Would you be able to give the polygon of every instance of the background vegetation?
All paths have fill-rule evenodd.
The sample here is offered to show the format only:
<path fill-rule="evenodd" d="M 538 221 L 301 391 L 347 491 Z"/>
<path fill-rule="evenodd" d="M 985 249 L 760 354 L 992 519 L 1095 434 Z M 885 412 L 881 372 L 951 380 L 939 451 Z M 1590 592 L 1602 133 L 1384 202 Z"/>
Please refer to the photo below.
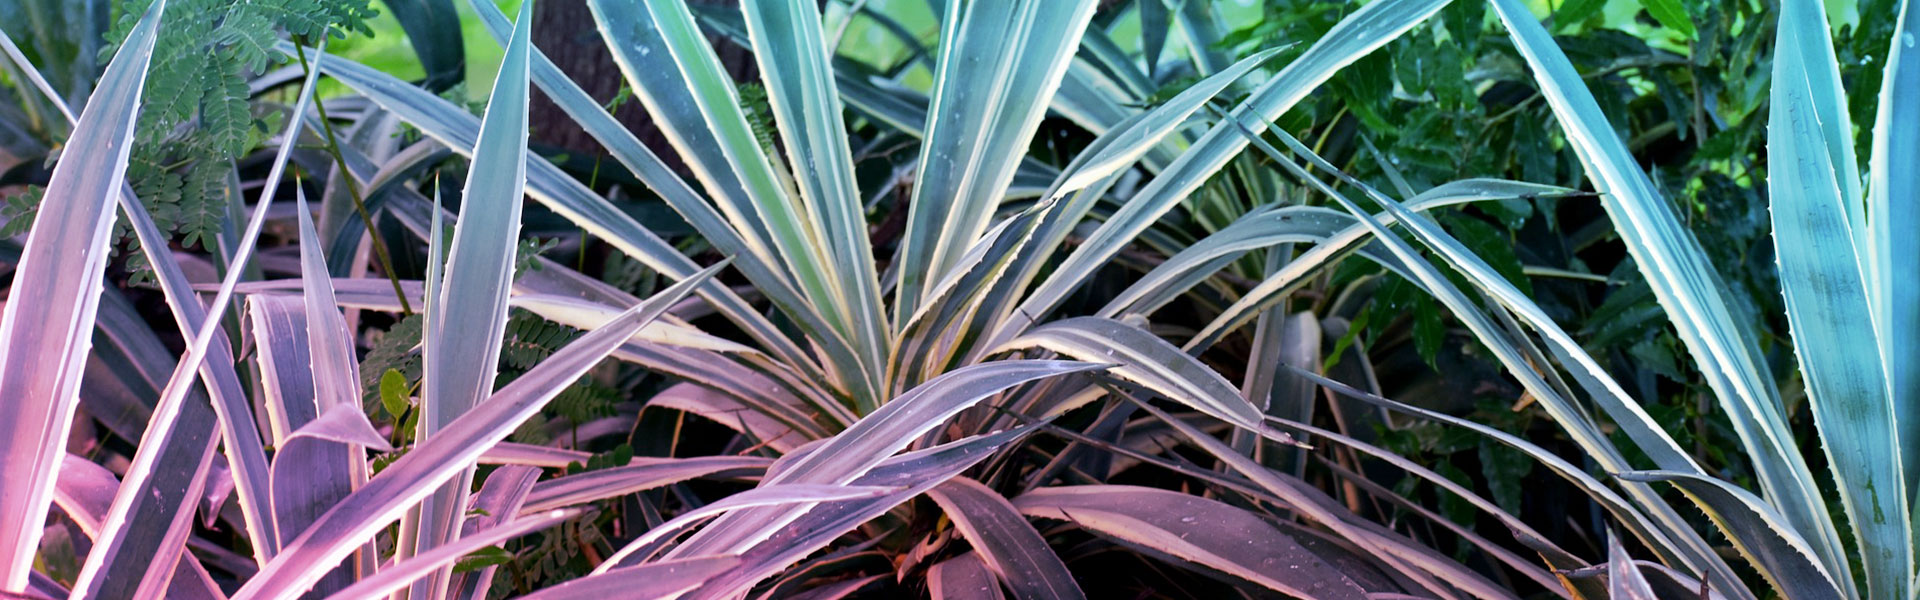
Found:
<path fill-rule="evenodd" d="M 1909 60 L 1920 6 L 1905 0 L 942 1 L 1 0 L 0 256 L 10 265 L 0 389 L 4 521 L 6 592 L 34 597 L 562 597 L 638 593 L 664 597 L 1564 597 L 1909 597 L 1913 591 L 1911 410 L 1920 397 L 1915 174 L 1899 168 L 1920 156 L 1920 61 Z"/>

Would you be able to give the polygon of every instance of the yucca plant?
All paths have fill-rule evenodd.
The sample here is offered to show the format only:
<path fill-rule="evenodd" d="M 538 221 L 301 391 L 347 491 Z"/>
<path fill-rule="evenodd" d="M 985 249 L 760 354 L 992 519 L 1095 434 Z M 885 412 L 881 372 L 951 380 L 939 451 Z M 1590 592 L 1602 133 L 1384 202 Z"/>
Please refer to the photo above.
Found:
<path fill-rule="evenodd" d="M 1787 2 L 1775 62 L 1774 153 L 1800 169 L 1771 177 L 1783 279 L 1820 429 L 1847 517 L 1836 524 L 1791 436 L 1779 394 L 1693 238 L 1677 224 L 1535 17 L 1514 0 L 1494 2 L 1635 258 L 1724 403 L 1761 478 L 1755 494 L 1703 471 L 1557 322 L 1420 213 L 1462 203 L 1578 193 L 1552 186 L 1472 179 L 1390 197 L 1340 172 L 1273 123 L 1341 69 L 1439 13 L 1445 0 L 1378 0 L 1356 8 L 1284 65 L 1271 47 L 1230 63 L 1206 46 L 1207 19 L 1141 10 L 1141 21 L 1185 29 L 1194 83 L 1144 105 L 1162 63 L 1150 43 L 1143 71 L 1096 26 L 1093 0 L 938 1 L 939 42 L 888 65 L 839 58 L 813 0 L 745 0 L 737 11 L 668 0 L 590 0 L 598 32 L 685 169 L 673 169 L 530 45 L 528 3 L 514 22 L 488 2 L 469 2 L 506 52 L 483 116 L 373 69 L 283 41 L 274 51 L 311 66 L 293 97 L 259 201 L 237 235 L 220 284 L 194 287 L 123 177 L 149 57 L 167 2 L 157 0 L 131 31 L 76 122 L 22 251 L 1 325 L 1 528 L 9 594 L 90 597 L 489 597 L 497 566 L 454 565 L 508 539 L 574 521 L 636 494 L 639 514 L 584 574 L 532 597 L 838 597 L 909 575 L 936 597 L 1078 597 L 1110 591 L 1079 565 L 1179 563 L 1249 592 L 1320 598 L 1677 595 L 1760 596 L 1655 486 L 1671 481 L 1708 514 L 1767 582 L 1788 596 L 1908 596 L 1912 567 L 1898 423 L 1903 312 L 1896 234 L 1913 179 L 1883 166 L 1913 152 L 1915 123 L 1891 95 L 1915 79 L 1898 57 L 1911 34 L 1906 3 L 1877 123 L 1871 194 L 1862 197 L 1823 15 L 1810 1 Z M 1284 302 L 1352 255 L 1416 282 L 1467 327 L 1602 472 L 1594 473 L 1513 434 L 1362 390 L 1321 373 L 1318 331 Z M 1451 479 L 1350 434 L 1313 425 L 1314 385 L 1381 407 L 1470 428 L 1527 453 L 1589 495 L 1652 562 L 1611 540 L 1605 557 L 1581 558 Z M 128 345 L 100 292 L 118 199 L 187 347 L 160 385 L 123 477 L 65 452 L 96 324 L 115 353 Z M 693 414 L 734 431 L 733 455 L 649 457 L 602 469 L 567 468 L 583 451 L 503 442 L 608 357 L 674 378 L 642 410 Z M 1361 453 L 1470 502 L 1514 534 L 1498 544 L 1409 502 L 1399 506 L 1464 539 L 1495 567 L 1471 566 L 1342 503 L 1304 475 L 1306 443 Z M 361 243 L 381 231 L 313 224 L 302 186 L 293 192 L 299 278 L 243 282 L 281 179 L 304 138 L 334 155 L 295 167 L 333 170 L 319 212 L 337 219 L 360 204 L 425 241 L 421 280 L 335 276 L 365 271 Z M 585 184 L 528 151 L 527 104 L 536 85 L 727 262 L 705 267 Z M 520 252 L 523 195 L 674 284 L 644 301 L 577 270 Z M 875 245 L 855 143 L 913 139 L 918 156 L 882 185 L 908 200 L 898 247 Z M 355 320 L 419 310 L 418 375 L 360 373 Z M 1154 226 L 1194 194 L 1215 195 L 1223 173 L 1240 179 L 1238 190 L 1303 189 L 1210 216 L 1209 235 L 1186 242 Z M 504 382 L 514 309 L 586 332 Z M 33 567 L 50 505 L 87 535 L 89 551 L 70 587 Z M 240 554 L 195 541 L 195 507 L 231 480 Z M 361 126 L 341 144 L 310 106 L 320 74 L 350 87 Z M 1049 110 L 1095 136 L 1063 166 L 1026 158 Z M 1115 294 L 1068 302 L 1135 243 L 1167 255 Z M 721 68 L 708 34 L 750 48 L 762 74 L 760 107 Z M 452 152 L 469 161 L 457 214 L 443 210 L 425 168 Z M 1196 331 L 1172 331 L 1148 319 L 1191 294 L 1224 300 Z M 1252 343 L 1238 387 L 1199 356 L 1250 325 Z M 1134 485 L 1115 475 L 1151 464 L 1206 493 Z M 1395 496 L 1364 475 L 1330 464 L 1335 480 L 1389 502 Z M 1256 264 L 1263 279 L 1241 291 L 1215 276 L 1236 261 Z M 1634 462 L 1603 431 L 1590 402 L 1658 469 Z M 1390 229 L 1394 222 L 1439 256 L 1474 296 Z M 746 484 L 743 492 L 705 497 L 689 489 L 695 479 Z M 368 380 L 392 419 L 376 427 L 362 398 Z M 422 137 L 397 152 L 391 146 L 395 119 Z M 923 95 L 905 83 L 916 71 L 932 78 Z M 715 277 L 735 270 L 746 292 Z"/>

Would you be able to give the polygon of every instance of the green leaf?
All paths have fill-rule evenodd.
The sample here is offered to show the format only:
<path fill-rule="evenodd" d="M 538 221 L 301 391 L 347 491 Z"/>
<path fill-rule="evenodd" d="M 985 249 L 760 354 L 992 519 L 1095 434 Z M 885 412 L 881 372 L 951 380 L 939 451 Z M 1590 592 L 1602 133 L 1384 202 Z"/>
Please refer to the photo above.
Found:
<path fill-rule="evenodd" d="M 1679 32 L 1685 39 L 1693 39 L 1696 35 L 1695 26 L 1684 5 L 1681 0 L 1642 0 L 1645 7 L 1651 15 L 1665 27 Z"/>
<path fill-rule="evenodd" d="M 1559 5 L 1553 14 L 1553 18 L 1556 28 L 1563 31 L 1573 26 L 1581 24 L 1594 15 L 1599 14 L 1602 8 L 1607 4 L 1608 0 L 1567 0 Z"/>
<path fill-rule="evenodd" d="M 511 563 L 514 559 L 514 555 L 503 548 L 496 546 L 489 546 L 469 553 L 457 560 L 452 571 L 456 573 L 465 573 L 481 570 L 487 567 Z"/>
<path fill-rule="evenodd" d="M 379 383 L 379 392 L 382 405 L 389 415 L 396 419 L 400 418 L 411 406 L 411 395 L 408 380 L 404 374 L 397 369 L 389 368 L 381 377 Z"/>

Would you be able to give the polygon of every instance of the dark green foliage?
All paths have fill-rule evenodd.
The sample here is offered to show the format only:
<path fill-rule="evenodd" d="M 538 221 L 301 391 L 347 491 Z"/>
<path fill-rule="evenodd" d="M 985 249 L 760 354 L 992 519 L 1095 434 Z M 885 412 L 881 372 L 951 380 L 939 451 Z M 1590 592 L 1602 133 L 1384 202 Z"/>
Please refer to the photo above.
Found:
<path fill-rule="evenodd" d="M 23 192 L 6 198 L 4 204 L 0 204 L 0 218 L 7 222 L 0 226 L 0 238 L 10 238 L 25 233 L 32 224 L 35 213 L 45 189 L 37 186 L 30 186 Z"/>
<path fill-rule="evenodd" d="M 248 79 L 289 60 L 274 49 L 283 33 L 302 43 L 316 43 L 324 36 L 340 38 L 351 32 L 371 34 L 365 22 L 376 14 L 365 0 L 171 0 L 154 52 L 127 179 L 163 231 L 184 235 L 184 244 L 211 250 L 227 212 L 224 185 L 232 164 L 266 137 L 270 122 L 277 126 L 285 117 L 269 120 L 258 118 L 249 99 Z M 118 7 L 119 15 L 101 51 L 101 61 L 110 57 L 152 0 L 123 0 Z"/>

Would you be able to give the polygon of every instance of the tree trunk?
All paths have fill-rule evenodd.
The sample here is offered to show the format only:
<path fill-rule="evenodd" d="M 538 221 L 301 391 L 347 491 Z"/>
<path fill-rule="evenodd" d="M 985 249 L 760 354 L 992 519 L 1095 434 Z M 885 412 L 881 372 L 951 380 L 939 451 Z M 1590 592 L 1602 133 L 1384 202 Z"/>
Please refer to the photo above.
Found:
<path fill-rule="evenodd" d="M 616 97 L 626 81 L 597 29 L 585 0 L 541 0 L 534 5 L 532 42 L 589 95 L 603 105 Z M 530 109 L 531 138 L 537 144 L 587 155 L 602 155 L 606 150 L 542 92 L 535 92 Z M 616 119 L 670 165 L 685 174 L 678 157 L 654 125 L 640 101 L 627 102 L 613 113 Z M 752 81 L 758 78 L 752 55 L 748 50 L 725 40 L 711 40 L 721 62 L 736 81 Z M 692 4 L 717 3 L 726 0 L 692 0 Z"/>

